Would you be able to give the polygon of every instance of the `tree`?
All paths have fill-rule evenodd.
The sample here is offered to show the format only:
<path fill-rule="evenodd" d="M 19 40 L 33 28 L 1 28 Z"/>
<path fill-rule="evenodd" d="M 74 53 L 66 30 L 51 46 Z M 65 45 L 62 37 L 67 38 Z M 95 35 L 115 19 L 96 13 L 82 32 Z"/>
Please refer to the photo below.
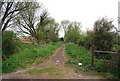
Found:
<path fill-rule="evenodd" d="M 61 21 L 61 28 L 63 29 L 65 34 L 66 34 L 69 24 L 70 26 L 70 21 L 68 20 L 65 20 Z"/>
<path fill-rule="evenodd" d="M 40 5 L 36 2 L 26 2 L 29 3 L 29 7 L 30 5 L 29 9 L 28 9 L 25 11 L 20 13 L 16 18 L 14 22 L 15 22 L 15 26 L 16 24 L 19 29 L 20 29 L 19 32 L 22 32 L 31 36 L 35 38 L 36 38 L 36 39 L 39 44 L 39 40 L 38 33 L 40 29 L 40 27 L 36 27 L 35 23 L 36 25 L 36 22 L 39 22 L 40 20 L 40 25 L 42 26 L 46 24 L 47 22 L 44 21 L 47 19 L 47 12 L 46 11 L 42 11 L 41 15 L 40 16 L 36 15 L 37 8 L 38 9 L 42 8 L 40 7 L 42 6 L 38 6 Z M 24 6 L 27 4 L 23 4 Z"/>
<path fill-rule="evenodd" d="M 59 40 L 58 34 L 60 27 L 59 29 L 59 24 L 57 22 L 56 23 L 54 19 L 52 19 L 47 26 L 47 31 L 46 32 L 47 36 L 46 37 L 51 40 L 51 41 L 56 42 Z"/>
<path fill-rule="evenodd" d="M 49 23 L 43 26 L 40 25 L 40 21 L 37 26 L 40 28 L 39 35 L 38 36 L 40 39 L 41 40 L 47 43 L 50 42 L 55 42 L 59 40 L 58 35 L 59 29 L 59 25 L 56 21 L 55 23 L 55 20 L 51 18 L 51 19 L 46 20 L 50 22 Z"/>
<path fill-rule="evenodd" d="M 84 46 L 84 48 L 86 43 L 85 42 L 85 37 L 86 39 L 85 35 L 80 33 L 80 34 L 79 38 L 77 42 L 79 46 Z"/>
<path fill-rule="evenodd" d="M 92 30 L 87 30 L 85 37 L 85 46 L 88 50 L 92 47 L 94 35 L 94 31 Z"/>
<path fill-rule="evenodd" d="M 40 42 L 44 42 L 52 39 L 53 40 L 56 36 L 57 32 L 57 30 L 56 30 L 58 25 L 57 24 L 52 18 L 48 17 L 48 12 L 46 10 L 42 10 L 42 6 L 41 5 L 39 6 L 40 5 L 36 2 L 30 2 L 30 8 L 27 10 L 19 14 L 15 21 L 16 24 L 14 25 L 17 25 L 20 30 L 20 32 L 22 32 L 31 36 L 35 38 L 36 39 L 38 44 L 40 44 Z M 40 10 L 41 11 L 39 16 L 37 12 L 39 10 Z M 52 34 L 53 36 L 54 38 L 52 38 Z"/>
<path fill-rule="evenodd" d="M 1 15 L 0 20 L 1 20 L 0 23 L 0 30 L 3 31 L 9 27 L 13 24 L 12 21 L 12 19 L 13 21 L 15 17 L 19 14 L 27 9 L 28 9 L 29 5 L 29 3 L 23 2 L 0 2 L 1 5 L 2 3 L 0 10 L 1 13 L 0 14 Z M 27 5 L 22 5 L 23 3 Z"/>
<path fill-rule="evenodd" d="M 101 18 L 103 19 L 99 19 L 95 22 L 94 27 L 94 36 L 92 40 L 96 50 L 101 50 L 106 51 L 107 49 L 107 51 L 111 50 L 113 43 L 113 36 L 111 32 L 112 28 L 113 30 L 114 25 L 112 23 L 112 21 L 111 21 L 106 18 Z"/>
<path fill-rule="evenodd" d="M 66 30 L 65 37 L 64 35 L 65 41 L 69 42 L 73 42 L 77 44 L 80 36 L 80 30 L 81 24 L 77 22 L 71 22 L 68 26 Z"/>

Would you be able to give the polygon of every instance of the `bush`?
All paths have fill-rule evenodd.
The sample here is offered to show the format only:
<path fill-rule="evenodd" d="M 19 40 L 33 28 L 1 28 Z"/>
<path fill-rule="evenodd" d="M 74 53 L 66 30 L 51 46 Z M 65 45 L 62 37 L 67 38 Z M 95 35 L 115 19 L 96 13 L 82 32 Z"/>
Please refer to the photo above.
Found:
<path fill-rule="evenodd" d="M 90 50 L 92 46 L 94 34 L 93 35 L 94 31 L 90 30 L 87 30 L 85 38 L 85 48 L 88 50 Z"/>
<path fill-rule="evenodd" d="M 3 55 L 10 55 L 14 53 L 16 50 L 17 52 L 17 43 L 16 34 L 14 32 L 10 31 L 4 31 L 2 34 L 2 51 Z"/>
<path fill-rule="evenodd" d="M 85 35 L 80 34 L 80 36 L 77 42 L 79 46 L 84 46 L 85 48 Z"/>
<path fill-rule="evenodd" d="M 94 45 L 94 47 L 96 50 L 111 51 L 113 43 L 113 39 L 114 37 L 112 32 L 111 31 L 114 27 L 115 26 L 111 23 L 113 22 L 111 21 L 106 18 L 102 18 L 102 19 L 97 20 L 94 25 L 94 34 L 93 32 L 94 36 L 92 40 Z"/>

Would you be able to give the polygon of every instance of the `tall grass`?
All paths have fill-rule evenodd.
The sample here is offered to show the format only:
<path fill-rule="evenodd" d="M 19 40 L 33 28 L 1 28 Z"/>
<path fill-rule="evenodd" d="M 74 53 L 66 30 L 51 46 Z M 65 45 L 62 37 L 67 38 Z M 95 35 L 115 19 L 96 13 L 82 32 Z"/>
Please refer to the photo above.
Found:
<path fill-rule="evenodd" d="M 26 47 L 29 49 L 25 50 L 20 50 L 22 51 L 17 54 L 10 56 L 9 59 L 8 59 L 4 61 L 3 62 L 2 69 L 2 73 L 6 73 L 10 72 L 15 71 L 21 68 L 25 68 L 30 66 L 35 65 L 42 62 L 45 58 L 47 58 L 52 55 L 55 50 L 61 45 L 62 45 L 62 42 L 58 42 L 56 43 L 52 43 L 48 45 L 41 47 L 32 46 L 32 49 L 30 46 L 32 45 L 28 46 L 26 45 L 22 47 Z"/>
<path fill-rule="evenodd" d="M 92 70 L 96 71 L 105 76 L 108 78 L 115 78 L 115 79 L 119 77 L 117 77 L 118 71 L 116 64 L 112 63 L 100 62 L 95 61 L 94 65 L 95 63 L 95 65 L 93 68 L 91 65 L 91 56 L 92 54 L 85 49 L 86 48 L 80 47 L 78 45 L 71 43 L 70 43 L 66 45 L 66 49 L 65 49 L 67 54 L 69 57 L 68 58 L 68 62 L 67 60 L 66 64 L 71 64 L 78 67 L 80 69 L 84 71 L 87 71 Z M 82 65 L 80 66 L 78 66 L 78 63 L 82 63 Z"/>
<path fill-rule="evenodd" d="M 78 45 L 71 43 L 69 44 L 67 44 L 65 49 L 66 51 L 66 52 L 70 58 L 69 59 L 67 63 L 72 64 L 78 65 L 78 63 L 82 63 L 82 66 L 79 67 L 85 67 L 91 64 L 91 54 L 87 51 L 84 49 L 86 48 L 80 47 Z"/>

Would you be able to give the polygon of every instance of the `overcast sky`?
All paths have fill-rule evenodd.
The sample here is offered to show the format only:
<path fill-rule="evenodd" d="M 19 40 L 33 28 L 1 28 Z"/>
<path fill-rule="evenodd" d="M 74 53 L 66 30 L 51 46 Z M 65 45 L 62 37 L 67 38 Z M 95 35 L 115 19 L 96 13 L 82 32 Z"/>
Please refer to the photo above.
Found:
<path fill-rule="evenodd" d="M 40 3 L 43 3 L 44 7 L 48 10 L 50 16 L 52 17 L 59 23 L 63 20 L 64 20 L 68 19 L 66 20 L 81 22 L 82 26 L 81 30 L 84 31 L 86 31 L 86 29 L 92 29 L 93 27 L 94 22 L 99 18 L 107 16 L 106 17 L 111 19 L 115 22 L 112 23 L 116 26 L 117 26 L 118 8 L 118 1 L 120 0 L 39 0 Z M 61 38 L 64 35 L 61 31 L 60 36 Z"/>

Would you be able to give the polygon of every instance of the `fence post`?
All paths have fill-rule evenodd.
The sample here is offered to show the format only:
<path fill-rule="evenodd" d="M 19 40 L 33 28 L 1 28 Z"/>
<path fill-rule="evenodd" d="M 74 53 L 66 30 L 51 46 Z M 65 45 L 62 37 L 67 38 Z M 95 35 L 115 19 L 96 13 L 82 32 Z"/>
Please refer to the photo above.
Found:
<path fill-rule="evenodd" d="M 92 45 L 92 64 L 90 65 L 94 66 L 94 47 Z"/>

